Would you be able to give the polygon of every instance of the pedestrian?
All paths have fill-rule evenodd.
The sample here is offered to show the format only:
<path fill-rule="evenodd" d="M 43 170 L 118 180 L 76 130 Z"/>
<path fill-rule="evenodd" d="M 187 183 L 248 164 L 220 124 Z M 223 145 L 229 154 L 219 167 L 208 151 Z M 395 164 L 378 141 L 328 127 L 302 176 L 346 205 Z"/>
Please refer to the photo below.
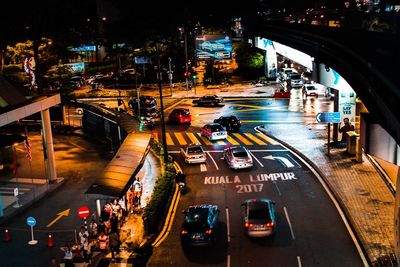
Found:
<path fill-rule="evenodd" d="M 50 266 L 53 267 L 60 267 L 60 265 L 56 258 L 56 256 L 55 258 L 54 256 L 50 258 Z"/>
<path fill-rule="evenodd" d="M 64 250 L 64 255 L 65 267 L 70 267 L 74 266 L 73 261 L 73 254 L 71 249 L 70 246 L 66 246 Z"/>
<path fill-rule="evenodd" d="M 105 253 L 108 246 L 109 240 L 107 234 L 106 236 L 104 232 L 101 232 L 98 238 L 100 252 L 101 251 Z"/>
<path fill-rule="evenodd" d="M 140 198 L 142 191 L 142 184 L 137 176 L 136 179 L 133 183 L 134 190 L 135 196 L 139 196 Z"/>
<path fill-rule="evenodd" d="M 98 230 L 98 226 L 93 218 L 92 218 L 89 224 L 89 238 L 97 238 Z"/>
<path fill-rule="evenodd" d="M 133 186 L 131 186 L 127 193 L 128 207 L 128 212 L 133 213 L 134 195 L 135 197 L 134 192 Z"/>
<path fill-rule="evenodd" d="M 79 236 L 80 247 L 82 250 L 84 239 L 85 241 L 85 238 L 89 237 L 89 232 L 84 228 L 86 227 L 82 226 L 80 227 Z"/>
<path fill-rule="evenodd" d="M 125 197 L 124 195 L 119 201 L 119 203 L 121 210 L 121 218 L 124 218 L 126 215 L 127 213 Z"/>
<path fill-rule="evenodd" d="M 104 228 L 106 228 L 104 223 L 102 219 L 100 217 L 99 222 L 99 223 L 97 227 L 97 233 L 101 233 L 101 232 L 105 233 L 106 229 Z M 94 237 L 97 238 L 97 236 Z"/>
<path fill-rule="evenodd" d="M 341 143 L 346 143 L 346 133 L 350 131 L 354 131 L 354 126 L 350 124 L 349 117 L 348 119 L 347 117 L 343 119 L 344 124 L 345 125 L 341 127 L 341 122 L 339 125 L 339 132 L 342 133 Z"/>
<path fill-rule="evenodd" d="M 87 238 L 84 240 L 83 247 L 83 254 L 84 262 L 88 263 L 89 262 L 91 261 L 92 242 L 92 241 L 89 240 L 89 238 Z"/>
<path fill-rule="evenodd" d="M 120 243 L 119 236 L 117 232 L 112 232 L 110 235 L 110 247 L 112 255 L 112 260 L 116 259 L 115 258 L 115 254 L 117 254 L 119 253 L 119 249 Z"/>
<path fill-rule="evenodd" d="M 111 227 L 110 231 L 111 233 L 116 232 L 118 233 L 119 231 L 119 218 L 116 216 L 112 216 L 112 218 L 110 220 L 110 229 Z"/>

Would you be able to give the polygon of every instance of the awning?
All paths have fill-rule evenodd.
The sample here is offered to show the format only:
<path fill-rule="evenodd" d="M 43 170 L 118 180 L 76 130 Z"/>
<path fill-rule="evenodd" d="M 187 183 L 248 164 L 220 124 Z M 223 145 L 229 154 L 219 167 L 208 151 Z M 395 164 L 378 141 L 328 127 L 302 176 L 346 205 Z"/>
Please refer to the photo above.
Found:
<path fill-rule="evenodd" d="M 89 188 L 86 192 L 86 194 L 97 195 L 98 198 L 119 198 L 123 196 L 129 188 L 136 175 L 140 170 L 149 151 L 150 147 L 150 143 L 152 140 L 152 135 L 143 133 L 130 133 L 125 139 L 115 156 L 109 163 L 102 174 Z"/>

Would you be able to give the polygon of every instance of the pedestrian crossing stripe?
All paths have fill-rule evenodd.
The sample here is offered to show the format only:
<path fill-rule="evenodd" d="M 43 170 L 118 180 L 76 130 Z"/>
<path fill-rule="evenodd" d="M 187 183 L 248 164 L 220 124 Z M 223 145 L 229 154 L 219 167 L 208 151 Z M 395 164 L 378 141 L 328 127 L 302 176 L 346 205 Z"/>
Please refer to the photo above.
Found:
<path fill-rule="evenodd" d="M 266 145 L 270 144 L 275 145 L 279 145 L 279 143 L 273 139 L 261 133 L 229 133 L 226 139 L 222 140 L 215 141 L 211 141 L 207 138 L 201 135 L 201 133 L 181 132 L 174 132 L 172 133 L 166 133 L 166 140 L 168 146 L 174 146 L 176 145 L 181 146 L 186 145 L 191 143 L 195 143 L 202 144 L 208 146 L 212 146 L 219 145 L 223 146 L 228 145 L 235 145 L 233 146 L 244 145 L 248 146 L 255 145 Z M 161 141 L 158 133 L 153 133 L 153 137 L 155 141 Z"/>
<path fill-rule="evenodd" d="M 268 142 L 269 143 L 273 145 L 279 145 L 279 143 L 273 139 L 264 134 L 260 133 L 257 133 L 257 135 L 261 138 L 262 138 Z"/>
<path fill-rule="evenodd" d="M 259 145 L 266 145 L 266 143 L 259 139 L 257 137 L 250 133 L 244 133 L 247 137 Z"/>

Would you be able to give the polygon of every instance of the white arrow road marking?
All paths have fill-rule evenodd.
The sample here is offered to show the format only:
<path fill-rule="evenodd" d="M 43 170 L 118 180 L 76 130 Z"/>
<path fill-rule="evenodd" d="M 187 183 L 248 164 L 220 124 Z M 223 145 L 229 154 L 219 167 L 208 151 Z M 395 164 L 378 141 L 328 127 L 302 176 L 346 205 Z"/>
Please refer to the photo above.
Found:
<path fill-rule="evenodd" d="M 217 170 L 219 170 L 219 168 L 216 162 L 209 152 L 206 152 L 213 162 Z"/>
<path fill-rule="evenodd" d="M 249 151 L 249 154 L 258 162 L 261 167 L 264 167 L 262 163 L 255 157 L 253 153 Z"/>
<path fill-rule="evenodd" d="M 201 165 L 200 163 L 200 171 L 202 172 L 206 172 L 207 171 L 207 167 L 206 164 L 202 163 Z"/>
<path fill-rule="evenodd" d="M 302 267 L 301 259 L 300 256 L 297 256 L 298 267 Z"/>
<path fill-rule="evenodd" d="M 298 167 L 300 168 L 301 166 L 291 155 L 287 155 L 291 160 L 291 162 L 294 162 L 297 166 Z"/>
<path fill-rule="evenodd" d="M 267 159 L 274 160 L 276 159 L 282 162 L 283 165 L 289 168 L 295 167 L 294 166 L 294 164 L 289 161 L 289 160 L 284 157 L 274 156 L 271 155 L 263 157 L 263 159 Z"/>
<path fill-rule="evenodd" d="M 230 234 L 230 224 L 229 211 L 227 207 L 226 209 L 227 225 L 227 242 L 229 243 L 231 239 Z"/>

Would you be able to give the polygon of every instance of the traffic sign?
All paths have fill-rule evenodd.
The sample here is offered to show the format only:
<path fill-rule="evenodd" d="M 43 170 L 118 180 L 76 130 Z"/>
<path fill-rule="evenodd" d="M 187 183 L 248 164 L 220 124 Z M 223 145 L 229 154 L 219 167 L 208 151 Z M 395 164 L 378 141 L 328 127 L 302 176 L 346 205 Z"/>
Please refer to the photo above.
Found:
<path fill-rule="evenodd" d="M 78 216 L 82 218 L 85 218 L 89 216 L 90 214 L 90 209 L 88 208 L 89 207 L 83 206 L 79 208 L 78 211 Z"/>
<path fill-rule="evenodd" d="M 321 112 L 317 114 L 316 117 L 317 122 L 322 123 L 341 123 L 340 112 Z"/>
<path fill-rule="evenodd" d="M 33 217 L 28 217 L 26 221 L 28 226 L 34 227 L 36 224 L 36 219 Z"/>
<path fill-rule="evenodd" d="M 16 198 L 19 194 L 18 187 L 16 188 L 14 188 L 14 195 Z"/>

